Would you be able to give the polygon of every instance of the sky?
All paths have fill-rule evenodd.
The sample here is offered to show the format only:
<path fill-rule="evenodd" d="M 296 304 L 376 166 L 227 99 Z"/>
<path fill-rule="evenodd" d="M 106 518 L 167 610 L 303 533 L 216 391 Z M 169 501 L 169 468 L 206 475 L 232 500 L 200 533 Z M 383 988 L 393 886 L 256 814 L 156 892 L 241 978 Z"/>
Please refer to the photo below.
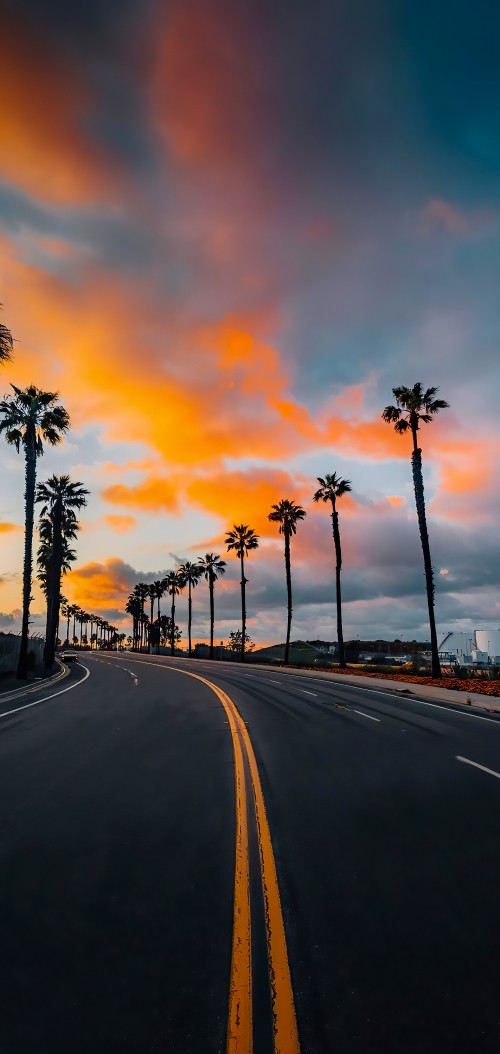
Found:
<path fill-rule="evenodd" d="M 135 582 L 155 580 L 183 561 L 214 550 L 224 556 L 224 534 L 235 523 L 249 524 L 260 536 L 260 549 L 247 560 L 249 633 L 258 645 L 285 639 L 286 597 L 282 539 L 267 518 L 272 504 L 286 497 L 300 502 L 308 513 L 291 545 L 294 598 L 292 638 L 336 640 L 333 543 L 327 506 L 312 503 L 317 477 L 334 471 L 353 483 L 339 507 L 343 545 L 344 637 L 428 639 L 423 567 L 412 488 L 409 438 L 398 436 L 380 418 L 394 385 L 436 385 L 451 406 L 421 433 L 439 633 L 500 623 L 498 535 L 500 347 L 500 69 L 496 55 L 500 15 L 493 3 L 396 0 L 111 0 L 70 6 L 60 0 L 5 0 L 1 14 L 0 119 L 0 316 L 16 337 L 14 362 L 2 367 L 3 393 L 14 383 L 58 390 L 73 422 L 68 439 L 38 461 L 39 480 L 65 471 L 92 490 L 78 542 L 78 560 L 64 583 L 65 596 L 129 632 L 123 608 Z M 23 543 L 23 459 L 3 443 L 0 449 L 0 628 L 18 630 Z M 216 585 L 216 640 L 226 640 L 240 619 L 238 561 L 228 554 L 226 575 Z M 208 589 L 201 583 L 194 595 L 194 640 L 207 639 Z M 33 629 L 43 626 L 43 602 L 34 587 Z M 184 631 L 185 613 L 181 597 L 177 616 Z"/>

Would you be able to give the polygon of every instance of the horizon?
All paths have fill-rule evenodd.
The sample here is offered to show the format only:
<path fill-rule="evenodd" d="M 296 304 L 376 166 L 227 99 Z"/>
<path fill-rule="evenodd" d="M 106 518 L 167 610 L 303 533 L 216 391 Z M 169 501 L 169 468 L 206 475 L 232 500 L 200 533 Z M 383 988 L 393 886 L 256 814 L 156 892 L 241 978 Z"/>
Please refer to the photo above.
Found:
<path fill-rule="evenodd" d="M 226 574 L 215 586 L 215 638 L 225 640 L 240 624 L 239 565 L 222 543 L 232 524 L 247 523 L 261 536 L 260 548 L 246 560 L 248 631 L 258 649 L 275 631 L 285 638 L 286 594 L 282 539 L 267 517 L 272 504 L 288 496 L 308 512 L 292 541 L 293 637 L 335 639 L 335 561 L 328 508 L 312 504 L 317 477 L 335 471 L 352 482 L 352 492 L 338 502 L 343 548 L 343 615 L 345 639 L 428 638 L 428 616 L 410 464 L 411 442 L 380 419 L 396 384 L 436 385 L 450 406 L 420 432 L 431 551 L 435 569 L 437 635 L 500 624 L 498 537 L 498 417 L 500 309 L 495 278 L 500 235 L 496 112 L 500 103 L 500 77 L 484 26 L 471 41 L 466 13 L 433 9 L 433 39 L 425 32 L 425 10 L 362 3 L 312 4 L 306 17 L 296 0 L 279 12 L 241 3 L 174 0 L 166 9 L 137 0 L 64 12 L 55 0 L 42 12 L 34 0 L 17 0 L 2 15 L 6 57 L 1 71 L 6 149 L 0 159 L 0 317 L 15 336 L 14 362 L 2 366 L 4 393 L 11 383 L 57 389 L 73 423 L 65 441 L 38 461 L 38 479 L 65 472 L 91 490 L 88 507 L 81 511 L 76 564 L 62 582 L 65 596 L 129 633 L 125 604 L 134 584 L 162 578 L 184 560 L 214 550 L 226 560 Z M 1 629 L 20 628 L 23 539 L 23 459 L 1 442 Z M 193 592 L 193 642 L 209 636 L 208 589 L 203 582 Z M 45 625 L 43 598 L 35 583 L 31 623 L 34 633 Z M 185 598 L 179 598 L 178 621 L 185 637 Z"/>

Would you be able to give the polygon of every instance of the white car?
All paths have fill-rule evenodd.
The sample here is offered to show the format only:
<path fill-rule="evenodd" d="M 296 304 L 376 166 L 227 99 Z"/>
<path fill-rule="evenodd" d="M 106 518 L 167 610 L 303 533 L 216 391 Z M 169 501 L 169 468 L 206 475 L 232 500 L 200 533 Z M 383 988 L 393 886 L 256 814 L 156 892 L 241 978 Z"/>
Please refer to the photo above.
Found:
<path fill-rule="evenodd" d="M 60 658 L 65 662 L 78 662 L 78 656 L 76 652 L 72 651 L 62 651 Z"/>

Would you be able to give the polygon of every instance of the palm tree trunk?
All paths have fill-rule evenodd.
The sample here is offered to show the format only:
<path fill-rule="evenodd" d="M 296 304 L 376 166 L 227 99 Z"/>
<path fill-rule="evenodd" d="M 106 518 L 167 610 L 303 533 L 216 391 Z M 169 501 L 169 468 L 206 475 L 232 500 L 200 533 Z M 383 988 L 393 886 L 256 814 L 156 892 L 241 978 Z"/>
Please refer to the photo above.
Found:
<path fill-rule="evenodd" d="M 150 624 L 149 631 L 148 650 L 148 654 L 152 654 L 152 634 L 153 630 L 154 608 L 154 596 L 152 596 L 150 603 Z"/>
<path fill-rule="evenodd" d="M 44 668 L 46 675 L 51 672 L 55 659 L 60 602 L 62 565 L 63 561 L 62 516 L 62 509 L 56 504 L 54 511 L 52 534 L 52 550 L 47 569 L 47 611 L 46 634 L 44 653 Z"/>
<path fill-rule="evenodd" d="M 159 655 L 160 653 L 160 631 L 161 633 L 160 626 L 160 596 L 158 596 L 157 610 L 158 632 L 158 636 L 157 649 L 156 654 Z"/>
<path fill-rule="evenodd" d="M 26 452 L 25 477 L 26 486 L 25 493 L 25 541 L 23 575 L 23 605 L 21 639 L 17 671 L 17 678 L 26 680 L 28 675 L 28 641 L 32 575 L 32 557 L 34 513 L 36 478 L 36 453 L 34 448 L 27 447 Z"/>
<path fill-rule="evenodd" d="M 191 657 L 192 645 L 192 641 L 191 637 L 192 633 L 192 610 L 191 581 L 189 581 L 188 586 L 188 657 Z"/>
<path fill-rule="evenodd" d="M 434 607 L 434 574 L 432 566 L 426 516 L 422 467 L 422 453 L 416 442 L 416 438 L 414 435 L 414 449 L 412 455 L 412 470 L 418 521 L 423 554 L 430 629 L 432 661 L 432 678 L 441 678 L 441 669 L 439 659 Z"/>
<path fill-rule="evenodd" d="M 245 648 L 246 626 L 246 589 L 245 591 L 246 581 L 244 571 L 244 554 L 242 549 L 240 556 L 241 566 L 241 589 L 242 611 L 242 629 L 241 652 L 240 658 L 241 662 L 245 662 Z"/>
<path fill-rule="evenodd" d="M 287 594 L 287 628 L 285 650 L 284 661 L 286 665 L 289 660 L 289 650 L 292 614 L 292 593 L 291 570 L 290 545 L 290 536 L 287 531 L 285 534 L 285 562 L 286 572 Z"/>
<path fill-rule="evenodd" d="M 170 642 L 171 656 L 174 656 L 175 646 L 174 642 L 175 638 L 175 593 L 172 594 L 171 619 L 171 637 Z"/>
<path fill-rule="evenodd" d="M 69 630 L 70 620 L 70 616 L 68 616 L 67 619 L 67 644 L 69 647 Z"/>
<path fill-rule="evenodd" d="M 342 620 L 341 583 L 342 555 L 338 517 L 338 513 L 333 503 L 332 521 L 334 542 L 336 557 L 336 600 L 337 622 L 337 630 L 339 661 L 339 667 L 345 669 L 346 667 Z"/>
<path fill-rule="evenodd" d="M 210 651 L 209 655 L 210 659 L 214 659 L 214 583 L 212 575 L 210 575 L 209 584 L 210 608 Z"/>

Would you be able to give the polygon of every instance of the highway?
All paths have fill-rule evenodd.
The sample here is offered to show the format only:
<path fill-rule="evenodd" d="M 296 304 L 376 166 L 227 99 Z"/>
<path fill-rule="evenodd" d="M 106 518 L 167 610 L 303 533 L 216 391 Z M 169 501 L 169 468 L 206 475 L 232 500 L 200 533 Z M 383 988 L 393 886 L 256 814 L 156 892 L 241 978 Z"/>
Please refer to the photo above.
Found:
<path fill-rule="evenodd" d="M 0 927 L 2 956 L 0 1054 L 317 1054 L 372 1054 L 499 1051 L 500 1044 L 500 717 L 359 688 L 277 668 L 105 652 L 85 654 L 66 679 L 31 695 L 0 703 Z"/>

